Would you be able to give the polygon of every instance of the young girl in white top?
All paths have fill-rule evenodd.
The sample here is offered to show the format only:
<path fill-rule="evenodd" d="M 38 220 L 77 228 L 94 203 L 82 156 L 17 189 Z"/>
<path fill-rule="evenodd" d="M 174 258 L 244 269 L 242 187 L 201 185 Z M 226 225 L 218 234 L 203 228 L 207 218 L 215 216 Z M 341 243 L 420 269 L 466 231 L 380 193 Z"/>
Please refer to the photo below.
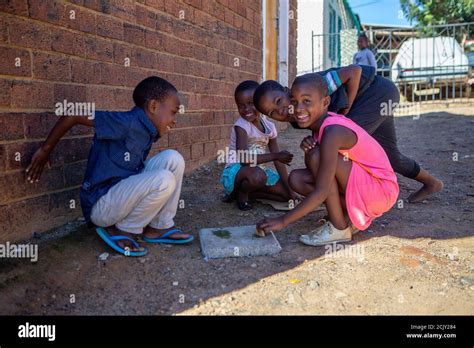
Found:
<path fill-rule="evenodd" d="M 249 199 L 266 199 L 283 202 L 287 201 L 295 195 L 288 186 L 288 175 L 285 165 L 289 165 L 293 157 L 291 153 L 279 150 L 275 125 L 257 111 L 253 104 L 253 95 L 259 84 L 255 81 L 248 80 L 239 84 L 235 91 L 235 99 L 240 117 L 235 123 L 232 129 L 229 149 L 227 153 L 226 165 L 221 178 L 221 182 L 224 186 L 225 200 L 229 202 L 236 198 L 239 209 L 248 210 L 252 208 Z M 273 162 L 277 171 L 264 165 L 269 162 Z"/>

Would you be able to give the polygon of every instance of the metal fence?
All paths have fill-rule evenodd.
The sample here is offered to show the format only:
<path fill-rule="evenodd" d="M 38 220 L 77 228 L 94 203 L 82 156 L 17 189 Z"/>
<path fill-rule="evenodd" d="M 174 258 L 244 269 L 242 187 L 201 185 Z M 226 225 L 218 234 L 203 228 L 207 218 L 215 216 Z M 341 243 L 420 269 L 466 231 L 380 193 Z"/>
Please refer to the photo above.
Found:
<path fill-rule="evenodd" d="M 374 54 L 377 62 L 377 74 L 391 79 L 398 87 L 402 96 L 402 101 L 414 102 L 441 101 L 447 100 L 464 102 L 472 97 L 472 93 L 474 57 L 474 39 L 472 31 L 474 23 L 460 23 L 462 24 L 442 25 L 419 28 L 385 28 L 368 26 L 365 31 L 370 43 L 370 48 Z M 357 51 L 357 41 L 358 33 L 354 30 L 346 30 L 336 34 L 312 35 L 311 39 L 312 49 L 312 71 L 324 70 L 332 66 L 344 66 L 352 63 L 352 57 Z"/>

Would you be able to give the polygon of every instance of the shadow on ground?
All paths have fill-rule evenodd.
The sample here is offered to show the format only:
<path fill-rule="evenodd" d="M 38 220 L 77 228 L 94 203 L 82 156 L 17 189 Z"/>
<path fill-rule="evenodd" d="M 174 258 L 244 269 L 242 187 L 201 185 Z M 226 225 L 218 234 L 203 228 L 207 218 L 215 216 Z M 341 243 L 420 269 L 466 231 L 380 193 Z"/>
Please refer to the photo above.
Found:
<path fill-rule="evenodd" d="M 471 175 L 474 171 L 473 136 L 474 118 L 451 113 L 441 112 L 422 115 L 418 120 L 406 117 L 396 119 L 400 147 L 404 153 L 418 160 L 421 165 L 445 182 L 445 190 L 422 204 L 411 205 L 404 201 L 374 223 L 369 229 L 356 236 L 349 246 L 364 246 L 365 261 L 361 262 L 353 257 L 329 258 L 325 248 L 311 248 L 298 243 L 298 235 L 314 228 L 322 212 L 312 214 L 276 235 L 284 251 L 276 255 L 265 257 L 222 259 L 204 262 L 197 239 L 191 246 L 149 246 L 149 254 L 143 258 L 126 258 L 115 254 L 98 239 L 93 230 L 83 226 L 69 236 L 41 245 L 38 263 L 7 261 L 0 268 L 0 314 L 96 314 L 126 315 L 137 314 L 307 314 L 330 313 L 358 314 L 375 313 L 458 313 L 473 314 L 474 270 L 472 266 L 474 189 Z M 219 177 L 223 166 L 212 163 L 186 176 L 182 196 L 186 206 L 178 212 L 176 224 L 197 237 L 199 228 L 251 224 L 263 217 L 278 214 L 269 207 L 257 203 L 251 212 L 241 212 L 232 204 L 222 203 Z M 289 129 L 281 133 L 280 146 L 295 153 L 294 169 L 302 167 L 302 153 L 298 145 L 308 131 Z M 404 199 L 419 186 L 416 182 L 400 177 L 400 199 Z M 98 261 L 98 256 L 105 251 L 111 254 L 105 262 Z"/>

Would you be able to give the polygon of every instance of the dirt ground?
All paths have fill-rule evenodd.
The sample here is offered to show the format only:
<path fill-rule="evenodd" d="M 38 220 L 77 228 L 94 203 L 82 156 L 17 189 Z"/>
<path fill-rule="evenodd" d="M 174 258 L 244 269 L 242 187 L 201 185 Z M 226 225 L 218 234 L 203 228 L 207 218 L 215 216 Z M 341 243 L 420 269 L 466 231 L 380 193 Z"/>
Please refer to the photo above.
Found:
<path fill-rule="evenodd" d="M 423 203 L 411 205 L 405 201 L 374 222 L 369 229 L 359 234 L 341 250 L 329 255 L 328 249 L 304 246 L 298 242 L 298 236 L 316 227 L 316 222 L 323 212 L 314 213 L 276 234 L 283 248 L 279 254 L 266 257 L 234 258 L 205 261 L 202 256 L 198 238 L 189 246 L 148 245 L 149 253 L 145 258 L 128 258 L 115 254 L 89 229 L 82 226 L 66 237 L 40 244 L 39 259 L 35 265 L 27 261 L 0 261 L 0 314 L 102 314 L 119 315 L 142 314 L 146 315 L 247 314 L 474 314 L 474 180 L 474 118 L 472 108 L 422 114 L 418 121 L 409 116 L 396 118 L 400 149 L 445 182 L 445 190 Z M 251 212 L 241 212 L 232 204 L 222 203 L 219 177 L 223 166 L 212 163 L 186 176 L 182 196 L 186 205 L 177 214 L 177 225 L 197 236 L 199 228 L 251 224 L 264 216 L 279 214 L 270 207 L 258 203 Z M 296 154 L 292 168 L 302 167 L 302 154 L 298 144 L 308 132 L 289 129 L 281 133 L 280 145 Z M 405 199 L 419 186 L 416 182 L 400 177 L 400 199 Z M 98 256 L 106 251 L 110 254 L 106 261 L 99 261 Z"/>

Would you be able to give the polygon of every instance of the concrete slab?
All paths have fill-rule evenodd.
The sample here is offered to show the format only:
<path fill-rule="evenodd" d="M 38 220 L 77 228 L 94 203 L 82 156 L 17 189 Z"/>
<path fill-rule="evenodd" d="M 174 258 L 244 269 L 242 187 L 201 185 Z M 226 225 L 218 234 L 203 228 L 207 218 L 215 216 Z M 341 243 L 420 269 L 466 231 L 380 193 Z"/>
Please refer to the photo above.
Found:
<path fill-rule="evenodd" d="M 255 236 L 256 228 L 255 224 L 248 226 L 222 227 L 201 229 L 199 232 L 201 247 L 204 257 L 210 259 L 216 258 L 254 256 L 271 255 L 280 252 L 282 248 L 276 238 L 273 234 L 263 238 Z"/>

